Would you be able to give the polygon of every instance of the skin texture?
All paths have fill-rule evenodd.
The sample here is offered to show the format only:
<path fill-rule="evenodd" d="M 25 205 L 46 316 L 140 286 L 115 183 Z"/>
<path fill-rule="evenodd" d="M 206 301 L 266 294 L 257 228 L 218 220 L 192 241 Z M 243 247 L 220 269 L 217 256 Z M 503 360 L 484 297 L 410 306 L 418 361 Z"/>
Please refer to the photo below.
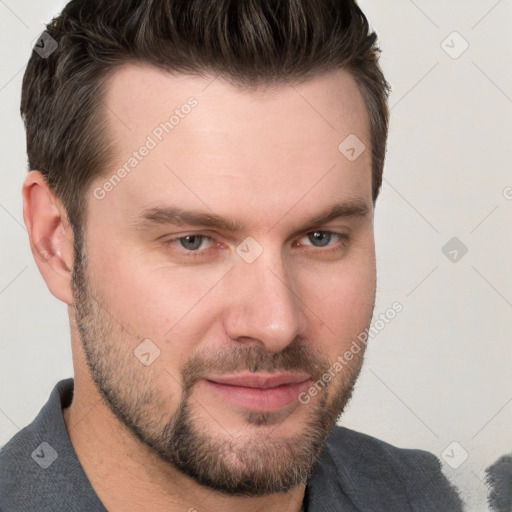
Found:
<path fill-rule="evenodd" d="M 68 305 L 75 372 L 75 390 L 72 405 L 64 411 L 64 420 L 77 455 L 100 499 L 110 511 L 240 510 L 299 511 L 304 493 L 304 482 L 325 438 L 348 400 L 362 363 L 363 350 L 305 405 L 296 399 L 284 407 L 255 409 L 230 400 L 205 380 L 212 376 L 256 373 L 264 376 L 283 369 L 307 374 L 312 384 L 326 371 L 370 323 L 375 299 L 375 262 L 369 131 L 364 102 L 352 77 L 342 70 L 318 76 L 304 83 L 243 91 L 219 78 L 172 75 L 153 68 L 129 64 L 117 70 L 109 81 L 105 103 L 115 151 L 112 164 L 103 177 L 94 181 L 87 196 L 88 214 L 79 255 L 73 253 L 73 236 L 62 205 L 37 170 L 30 172 L 23 185 L 24 216 L 36 262 L 52 294 Z M 220 227 L 141 223 L 140 215 L 145 209 L 172 205 L 220 216 L 243 225 L 236 231 Z M 100 199 L 94 194 L 151 136 L 159 143 L 119 182 Z M 367 214 L 343 217 L 313 226 L 307 221 L 338 202 L 366 206 Z M 198 104 L 158 141 L 153 131 L 192 96 Z M 355 161 L 349 161 L 337 148 L 349 134 L 355 134 L 367 148 Z M 145 339 L 144 352 L 150 350 L 152 363 L 145 365 L 133 353 Z M 247 237 L 252 237 L 249 254 L 259 256 L 250 264 L 240 254 Z M 202 234 L 209 238 L 191 238 L 183 245 L 171 238 Z M 345 235 L 316 235 L 323 245 L 311 234 L 320 231 Z"/>

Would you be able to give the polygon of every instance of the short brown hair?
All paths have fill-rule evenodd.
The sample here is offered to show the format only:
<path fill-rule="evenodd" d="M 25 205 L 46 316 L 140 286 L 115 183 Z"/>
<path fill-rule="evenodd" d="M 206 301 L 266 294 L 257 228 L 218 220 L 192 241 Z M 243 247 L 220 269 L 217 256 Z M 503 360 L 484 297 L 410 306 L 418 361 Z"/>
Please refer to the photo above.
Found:
<path fill-rule="evenodd" d="M 26 127 L 29 168 L 41 171 L 48 184 L 64 204 L 73 231 L 80 230 L 86 214 L 86 194 L 92 181 L 106 171 L 111 153 L 102 100 L 105 82 L 117 66 L 131 62 L 144 62 L 169 71 L 220 76 L 241 87 L 253 87 L 291 82 L 298 83 L 326 71 L 345 68 L 353 76 L 365 101 L 370 122 L 370 138 L 372 154 L 372 193 L 374 202 L 380 190 L 386 147 L 389 114 L 387 104 L 389 88 L 378 63 L 379 53 L 376 34 L 370 30 L 367 19 L 354 0 L 72 0 L 45 30 L 57 43 L 56 49 L 46 59 L 34 51 L 29 61 L 23 80 L 21 111 Z"/>

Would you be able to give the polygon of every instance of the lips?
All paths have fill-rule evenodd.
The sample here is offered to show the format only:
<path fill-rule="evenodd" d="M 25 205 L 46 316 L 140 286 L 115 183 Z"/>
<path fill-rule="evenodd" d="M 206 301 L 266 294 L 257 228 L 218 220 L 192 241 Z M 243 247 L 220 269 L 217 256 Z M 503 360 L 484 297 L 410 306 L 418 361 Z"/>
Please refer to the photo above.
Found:
<path fill-rule="evenodd" d="M 286 372 L 262 374 L 242 373 L 233 375 L 211 376 L 202 381 L 210 392 L 220 395 L 223 399 L 240 408 L 256 411 L 269 411 L 278 410 L 290 405 L 298 400 L 299 394 L 307 388 L 311 381 L 310 375 L 304 373 Z"/>
<path fill-rule="evenodd" d="M 209 381 L 220 384 L 243 387 L 265 389 L 274 388 L 279 386 L 297 384 L 310 379 L 308 374 L 300 373 L 283 372 L 276 374 L 240 374 L 228 376 L 212 377 L 208 378 Z"/>

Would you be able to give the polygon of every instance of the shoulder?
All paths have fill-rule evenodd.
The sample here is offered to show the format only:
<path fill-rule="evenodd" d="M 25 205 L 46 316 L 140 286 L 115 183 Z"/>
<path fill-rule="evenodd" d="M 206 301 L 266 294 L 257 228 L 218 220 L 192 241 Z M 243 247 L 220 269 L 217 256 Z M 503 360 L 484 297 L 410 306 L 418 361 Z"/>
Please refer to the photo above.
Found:
<path fill-rule="evenodd" d="M 435 511 L 457 512 L 462 510 L 462 503 L 456 490 L 442 473 L 439 460 L 432 454 L 424 450 L 399 448 L 374 437 L 345 428 L 337 426 L 329 435 L 317 469 L 327 479 L 331 481 L 330 488 L 325 490 L 335 499 L 336 494 L 353 496 L 350 501 L 359 503 L 360 510 L 378 510 L 384 501 L 396 510 Z"/>
<path fill-rule="evenodd" d="M 431 453 L 423 450 L 399 448 L 386 442 L 366 434 L 358 432 L 342 427 L 337 426 L 328 437 L 326 444 L 329 451 L 337 461 L 341 456 L 344 461 L 352 461 L 359 466 L 364 464 L 371 472 L 372 468 L 379 470 L 384 467 L 393 468 L 407 476 L 416 479 L 432 472 L 441 472 L 440 461 Z"/>
<path fill-rule="evenodd" d="M 27 464 L 27 456 L 35 459 L 36 451 L 40 444 L 55 438 L 61 438 L 66 434 L 62 416 L 62 408 L 69 404 L 72 398 L 74 380 L 71 378 L 59 381 L 53 388 L 48 400 L 31 423 L 23 428 L 12 437 L 6 444 L 0 447 L 0 474 L 4 474 L 8 469 L 12 469 Z"/>
<path fill-rule="evenodd" d="M 41 512 L 64 510 L 71 512 L 79 510 L 104 510 L 98 504 L 89 482 L 77 458 L 68 436 L 61 411 L 71 401 L 73 390 L 73 379 L 65 379 L 56 384 L 48 400 L 32 423 L 22 429 L 0 448 L 0 510 L 7 512 L 26 512 L 34 510 Z"/>
<path fill-rule="evenodd" d="M 47 445 L 54 444 L 50 439 L 48 433 L 54 430 L 54 425 L 49 420 L 57 405 L 54 392 L 53 404 L 47 403 L 40 411 L 32 422 L 17 432 L 7 443 L 0 447 L 0 496 L 5 496 L 19 488 L 21 483 L 25 483 L 37 473 L 37 468 L 41 468 L 46 463 L 39 456 Z"/>

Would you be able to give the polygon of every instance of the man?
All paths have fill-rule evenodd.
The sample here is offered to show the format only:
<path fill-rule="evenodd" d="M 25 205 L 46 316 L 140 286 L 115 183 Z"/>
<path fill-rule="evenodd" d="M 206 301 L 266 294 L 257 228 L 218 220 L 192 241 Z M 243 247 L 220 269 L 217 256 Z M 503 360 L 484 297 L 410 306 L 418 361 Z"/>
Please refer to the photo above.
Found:
<path fill-rule="evenodd" d="M 375 297 L 374 205 L 380 188 L 387 135 L 387 84 L 378 65 L 376 38 L 355 2 L 344 0 L 152 0 L 72 0 L 41 37 L 24 77 L 22 100 L 30 168 L 23 187 L 24 216 L 36 262 L 52 294 L 68 305 L 75 376 L 58 384 L 36 420 L 16 435 L 0 452 L 0 510 L 5 511 L 106 510 L 115 511 L 457 511 L 460 500 L 441 473 L 437 459 L 426 452 L 401 449 L 335 425 L 350 396 L 362 364 L 365 345 L 361 337 L 371 322 Z"/>

